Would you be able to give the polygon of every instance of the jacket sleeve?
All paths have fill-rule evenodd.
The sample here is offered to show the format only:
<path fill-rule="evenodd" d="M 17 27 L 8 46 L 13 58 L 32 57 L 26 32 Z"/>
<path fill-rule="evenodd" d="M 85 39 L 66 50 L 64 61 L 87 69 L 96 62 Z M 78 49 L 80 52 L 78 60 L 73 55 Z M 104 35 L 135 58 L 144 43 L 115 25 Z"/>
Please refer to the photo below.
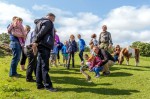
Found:
<path fill-rule="evenodd" d="M 102 62 L 103 64 L 102 60 L 100 60 L 97 65 L 100 67 L 101 65 L 102 67 Z"/>
<path fill-rule="evenodd" d="M 101 49 L 102 54 L 104 58 L 102 65 L 103 65 L 109 61 L 107 60 L 109 60 L 107 55 L 105 51 L 106 50 Z"/>
<path fill-rule="evenodd" d="M 99 36 L 99 41 L 98 42 L 100 46 L 101 43 L 101 32 Z"/>
<path fill-rule="evenodd" d="M 10 24 L 7 28 L 8 33 L 10 34 L 13 28 L 13 24 Z"/>
<path fill-rule="evenodd" d="M 113 45 L 111 34 L 109 32 L 109 44 L 112 44 Z"/>
<path fill-rule="evenodd" d="M 34 42 L 37 43 L 39 43 L 44 36 L 45 36 L 48 31 L 48 30 L 53 28 L 53 26 L 52 22 L 47 21 L 43 23 L 41 27 L 39 32 L 37 34 Z"/>
<path fill-rule="evenodd" d="M 95 64 L 96 60 L 95 57 L 90 67 L 88 68 L 91 69 L 95 66 Z"/>

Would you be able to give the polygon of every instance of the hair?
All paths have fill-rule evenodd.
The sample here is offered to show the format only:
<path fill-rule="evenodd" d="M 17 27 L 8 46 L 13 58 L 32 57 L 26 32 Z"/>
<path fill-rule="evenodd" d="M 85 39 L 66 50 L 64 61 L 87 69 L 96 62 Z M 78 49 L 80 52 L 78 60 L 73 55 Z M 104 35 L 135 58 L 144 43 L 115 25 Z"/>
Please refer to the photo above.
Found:
<path fill-rule="evenodd" d="M 79 37 L 80 36 L 81 38 L 81 35 L 80 34 L 76 35 Z"/>
<path fill-rule="evenodd" d="M 15 16 L 12 18 L 12 22 L 13 21 L 17 18 L 19 17 Z"/>
<path fill-rule="evenodd" d="M 84 54 L 84 57 L 89 57 L 88 54 Z"/>
<path fill-rule="evenodd" d="M 70 38 L 74 38 L 76 37 L 72 34 L 71 33 Z"/>
<path fill-rule="evenodd" d="M 116 48 L 118 48 L 116 47 L 120 48 L 120 45 L 116 45 L 115 49 Z"/>
<path fill-rule="evenodd" d="M 107 26 L 105 25 L 103 25 L 102 28 L 106 27 L 107 29 Z"/>
<path fill-rule="evenodd" d="M 96 36 L 96 34 L 92 34 L 91 37 L 91 38 L 95 38 Z"/>
<path fill-rule="evenodd" d="M 28 31 L 30 31 L 31 27 L 28 25 L 25 26 Z"/>
<path fill-rule="evenodd" d="M 47 16 L 57 17 L 53 14 L 53 13 L 48 13 Z"/>
<path fill-rule="evenodd" d="M 19 17 L 17 17 L 16 20 L 21 21 L 23 21 L 23 19 Z"/>

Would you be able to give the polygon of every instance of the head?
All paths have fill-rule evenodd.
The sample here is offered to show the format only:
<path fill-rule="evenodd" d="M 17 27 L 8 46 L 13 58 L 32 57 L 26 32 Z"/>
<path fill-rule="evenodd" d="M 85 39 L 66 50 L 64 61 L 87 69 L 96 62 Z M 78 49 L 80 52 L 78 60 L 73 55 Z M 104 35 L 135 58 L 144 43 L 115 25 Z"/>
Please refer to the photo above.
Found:
<path fill-rule="evenodd" d="M 26 25 L 24 29 L 27 33 L 29 33 L 31 28 L 29 25 Z"/>
<path fill-rule="evenodd" d="M 78 39 L 81 39 L 81 35 L 79 34 L 77 35 Z"/>
<path fill-rule="evenodd" d="M 92 34 L 91 37 L 92 38 L 96 38 L 96 34 Z"/>
<path fill-rule="evenodd" d="M 68 42 L 66 41 L 65 40 L 64 45 L 67 45 Z"/>
<path fill-rule="evenodd" d="M 99 52 L 99 47 L 98 46 L 94 46 L 93 48 L 93 52 L 96 54 L 100 53 Z"/>
<path fill-rule="evenodd" d="M 71 35 L 70 36 L 70 40 L 73 40 L 71 41 L 75 40 L 75 36 L 73 34 Z"/>
<path fill-rule="evenodd" d="M 53 22 L 55 21 L 55 15 L 52 13 L 48 13 L 46 17 L 47 18 Z"/>
<path fill-rule="evenodd" d="M 120 46 L 121 45 L 116 45 L 115 49 L 121 49 Z"/>
<path fill-rule="evenodd" d="M 104 25 L 102 27 L 103 32 L 106 32 L 107 31 L 107 27 L 108 26 Z"/>
<path fill-rule="evenodd" d="M 23 20 L 22 18 L 18 17 L 15 19 L 15 21 L 18 25 L 22 24 Z"/>
<path fill-rule="evenodd" d="M 13 21 L 17 18 L 19 17 L 15 16 L 12 18 L 12 22 Z"/>
<path fill-rule="evenodd" d="M 85 54 L 84 57 L 85 60 L 88 60 L 89 58 L 88 54 Z"/>

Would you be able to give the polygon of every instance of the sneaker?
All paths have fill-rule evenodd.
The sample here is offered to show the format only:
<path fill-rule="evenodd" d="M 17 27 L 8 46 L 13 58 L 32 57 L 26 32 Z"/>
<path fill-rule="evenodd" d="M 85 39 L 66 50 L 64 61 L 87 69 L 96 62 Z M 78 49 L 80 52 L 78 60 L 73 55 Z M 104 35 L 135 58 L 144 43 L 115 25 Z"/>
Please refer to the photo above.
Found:
<path fill-rule="evenodd" d="M 57 90 L 58 89 L 51 87 L 53 88 L 46 88 L 46 90 L 48 90 L 52 92 L 56 92 Z"/>
<path fill-rule="evenodd" d="M 40 85 L 42 86 L 37 86 L 37 89 L 44 89 L 45 88 L 44 85 Z"/>
<path fill-rule="evenodd" d="M 100 76 L 99 74 L 94 77 L 98 78 L 100 77 Z"/>
<path fill-rule="evenodd" d="M 36 82 L 36 80 L 32 79 L 26 79 L 26 82 Z"/>
<path fill-rule="evenodd" d="M 110 72 L 103 72 L 104 77 L 105 76 L 110 75 Z"/>
<path fill-rule="evenodd" d="M 91 77 L 89 75 L 88 78 L 85 80 L 90 81 L 91 79 Z"/>

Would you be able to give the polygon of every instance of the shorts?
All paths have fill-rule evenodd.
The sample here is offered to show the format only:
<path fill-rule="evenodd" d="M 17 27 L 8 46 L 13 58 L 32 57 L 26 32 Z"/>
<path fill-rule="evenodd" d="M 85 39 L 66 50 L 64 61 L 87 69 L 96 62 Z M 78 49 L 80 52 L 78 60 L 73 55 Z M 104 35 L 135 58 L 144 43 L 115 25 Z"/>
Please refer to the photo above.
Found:
<path fill-rule="evenodd" d="M 63 60 L 68 60 L 68 54 L 63 54 Z"/>
<path fill-rule="evenodd" d="M 50 58 L 50 60 L 56 60 L 57 58 L 57 54 L 51 53 Z"/>

